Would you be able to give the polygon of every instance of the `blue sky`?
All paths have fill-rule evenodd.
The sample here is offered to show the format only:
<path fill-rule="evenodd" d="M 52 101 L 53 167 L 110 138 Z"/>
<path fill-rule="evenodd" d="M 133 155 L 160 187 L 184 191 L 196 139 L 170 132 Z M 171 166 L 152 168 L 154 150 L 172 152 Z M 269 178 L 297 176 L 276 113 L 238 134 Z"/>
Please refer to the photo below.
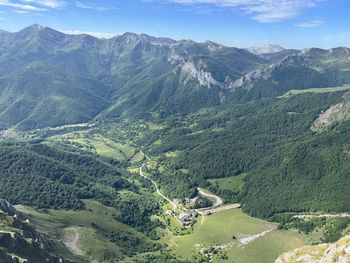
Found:
<path fill-rule="evenodd" d="M 0 0 L 0 28 L 9 31 L 17 31 L 31 24 L 36 23 L 70 33 L 86 32 L 101 37 L 108 37 L 126 32 L 144 33 L 156 36 L 164 36 L 176 39 L 192 39 L 198 41 L 212 40 L 230 46 L 244 47 L 264 45 L 269 43 L 281 45 L 288 48 L 301 48 L 314 47 L 329 48 L 339 46 L 345 46 L 350 47 L 350 0 L 344 0 L 102 0 L 81 0 L 77 1 L 59 0 Z"/>

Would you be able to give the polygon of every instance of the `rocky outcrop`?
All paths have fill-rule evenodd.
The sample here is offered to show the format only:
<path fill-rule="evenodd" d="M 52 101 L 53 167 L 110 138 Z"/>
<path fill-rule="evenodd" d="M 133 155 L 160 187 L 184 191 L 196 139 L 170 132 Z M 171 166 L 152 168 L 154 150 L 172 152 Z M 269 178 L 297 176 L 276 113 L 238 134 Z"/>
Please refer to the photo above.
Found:
<path fill-rule="evenodd" d="M 332 106 L 324 112 L 321 113 L 317 119 L 316 119 L 311 127 L 311 131 L 318 132 L 324 130 L 330 127 L 334 124 L 338 122 L 343 121 L 349 118 L 350 118 L 350 101 L 345 101 Z"/>
<path fill-rule="evenodd" d="M 332 244 L 323 244 L 312 246 L 308 246 L 300 248 L 290 252 L 285 253 L 278 257 L 275 263 L 337 263 L 346 263 L 350 262 L 350 236 L 347 236 Z"/>
<path fill-rule="evenodd" d="M 56 263 L 60 262 L 62 263 L 67 262 L 64 258 L 53 255 L 52 242 L 44 236 L 36 231 L 32 225 L 23 219 L 15 208 L 8 202 L 4 200 L 0 200 L 0 209 L 1 213 L 0 222 L 0 263 L 18 263 L 27 262 L 31 263 L 42 262 Z"/>
<path fill-rule="evenodd" d="M 0 200 L 0 211 L 1 211 L 9 215 L 10 216 L 19 216 L 19 212 L 8 202 L 4 200 Z"/>

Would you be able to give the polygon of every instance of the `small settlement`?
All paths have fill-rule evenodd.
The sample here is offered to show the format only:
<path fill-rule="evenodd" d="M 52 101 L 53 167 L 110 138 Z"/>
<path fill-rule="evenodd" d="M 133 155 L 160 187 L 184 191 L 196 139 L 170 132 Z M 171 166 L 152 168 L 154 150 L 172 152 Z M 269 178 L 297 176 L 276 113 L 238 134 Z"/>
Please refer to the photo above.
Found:
<path fill-rule="evenodd" d="M 185 227 L 191 227 L 195 222 L 195 220 L 198 215 L 197 211 L 193 210 L 187 210 L 177 216 L 176 217 L 176 218 L 181 225 Z"/>

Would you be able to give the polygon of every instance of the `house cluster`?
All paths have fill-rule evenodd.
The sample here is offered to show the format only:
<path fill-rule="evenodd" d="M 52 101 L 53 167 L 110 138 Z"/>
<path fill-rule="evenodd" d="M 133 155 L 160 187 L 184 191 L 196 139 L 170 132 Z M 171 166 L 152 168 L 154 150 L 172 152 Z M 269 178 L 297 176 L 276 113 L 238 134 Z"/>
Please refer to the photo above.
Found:
<path fill-rule="evenodd" d="M 194 210 L 188 210 L 184 212 L 177 216 L 176 217 L 176 218 L 182 226 L 187 227 L 188 227 L 192 226 L 195 222 L 195 220 L 198 215 L 198 213 Z"/>

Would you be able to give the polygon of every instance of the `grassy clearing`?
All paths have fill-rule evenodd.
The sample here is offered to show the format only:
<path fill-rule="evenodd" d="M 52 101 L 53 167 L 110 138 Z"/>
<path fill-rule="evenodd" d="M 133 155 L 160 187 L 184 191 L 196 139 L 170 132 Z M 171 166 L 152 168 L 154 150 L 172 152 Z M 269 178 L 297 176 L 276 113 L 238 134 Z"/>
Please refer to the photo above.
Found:
<path fill-rule="evenodd" d="M 144 160 L 145 159 L 144 155 L 143 155 L 139 152 L 138 152 L 132 157 L 131 161 L 132 163 L 136 163 Z"/>
<path fill-rule="evenodd" d="M 177 157 L 180 152 L 181 154 L 181 151 L 170 151 L 172 152 L 167 152 L 166 151 L 165 156 L 169 158 L 173 158 Z"/>
<path fill-rule="evenodd" d="M 66 135 L 56 136 L 52 137 L 52 139 L 57 140 L 61 140 L 68 141 L 79 147 L 89 151 L 95 152 L 96 154 L 107 157 L 113 158 L 120 161 L 129 160 L 133 158 L 137 161 L 139 157 L 135 148 L 129 144 L 117 142 L 113 140 L 104 137 L 98 134 L 93 135 L 89 135 L 84 133 L 71 133 Z"/>
<path fill-rule="evenodd" d="M 249 216 L 245 214 L 239 209 L 233 209 L 215 214 L 205 217 L 203 225 L 200 218 L 195 226 L 192 234 L 173 237 L 169 244 L 173 244 L 173 247 L 176 254 L 182 257 L 187 258 L 199 251 L 199 248 L 228 244 L 234 241 L 234 237 L 238 237 L 246 235 L 254 235 L 259 234 L 271 227 L 271 223 L 255 218 Z M 259 255 L 259 263 L 268 263 L 273 262 L 278 255 L 285 251 L 308 244 L 310 242 L 309 237 L 291 230 L 287 231 L 274 230 L 264 236 L 259 238 L 244 247 L 236 246 L 227 250 L 227 254 L 229 258 L 227 262 L 250 263 L 256 262 L 257 255 Z M 222 262 L 215 258 L 213 262 Z"/>
<path fill-rule="evenodd" d="M 139 167 L 129 167 L 128 170 L 129 173 L 134 174 L 139 174 Z"/>
<path fill-rule="evenodd" d="M 209 179 L 208 181 L 213 185 L 217 185 L 217 188 L 221 190 L 240 191 L 242 188 L 244 184 L 244 176 L 245 178 L 246 174 L 240 174 L 242 175 L 224 178 L 214 179 Z"/>
<path fill-rule="evenodd" d="M 135 149 L 129 145 L 116 142 L 109 139 L 97 137 L 93 137 L 91 138 L 85 138 L 73 139 L 72 141 L 83 145 L 92 146 L 96 151 L 96 153 L 103 156 L 115 158 L 115 159 L 120 160 L 131 159 L 135 154 Z"/>
<path fill-rule="evenodd" d="M 145 123 L 147 124 L 149 130 L 154 131 L 164 129 L 164 126 L 163 126 L 159 124 L 149 122 Z"/>

